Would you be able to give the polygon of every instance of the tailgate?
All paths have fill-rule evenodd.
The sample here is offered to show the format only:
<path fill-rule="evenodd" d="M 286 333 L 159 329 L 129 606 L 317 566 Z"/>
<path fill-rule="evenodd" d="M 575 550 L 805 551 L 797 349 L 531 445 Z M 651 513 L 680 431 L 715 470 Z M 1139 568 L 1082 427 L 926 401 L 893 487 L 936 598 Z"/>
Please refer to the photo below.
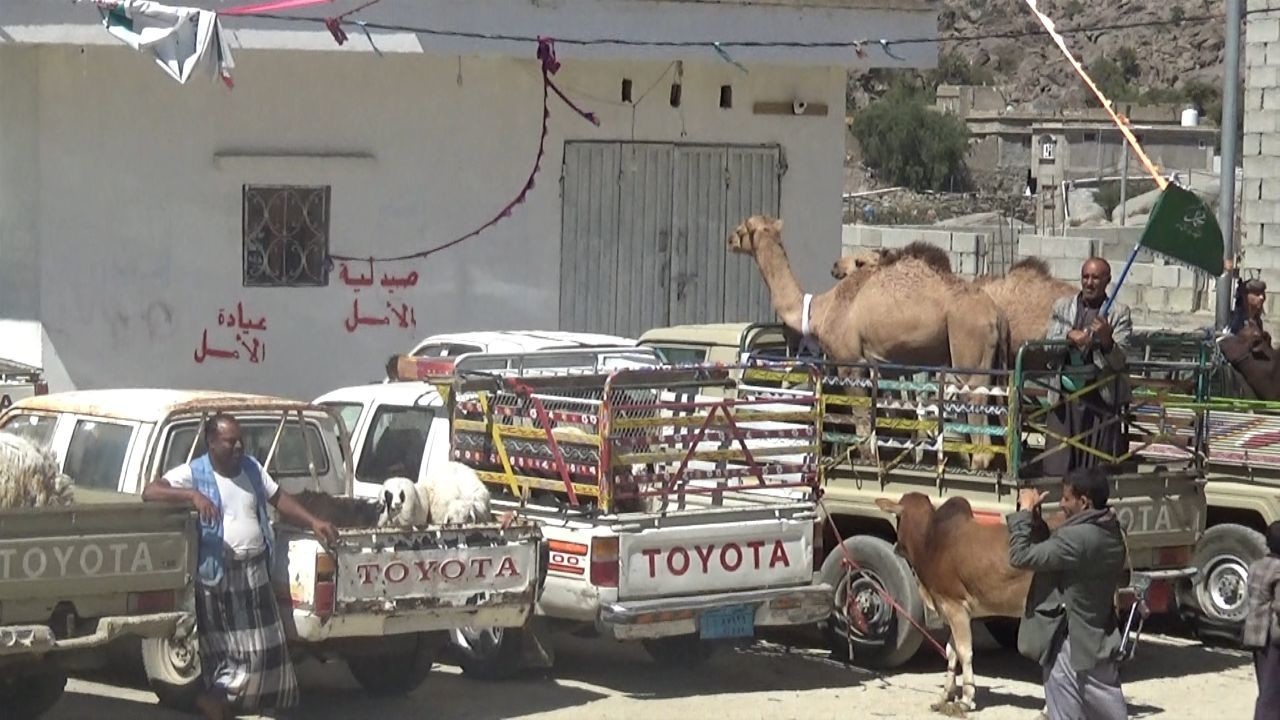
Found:
<path fill-rule="evenodd" d="M 619 534 L 621 569 L 618 594 L 621 600 L 681 596 L 810 584 L 813 577 L 813 538 L 815 513 L 810 510 L 779 517 L 772 513 L 764 518 L 755 510 L 744 518 L 651 527 Z M 733 512 L 720 512 L 711 517 L 732 516 Z"/>
<path fill-rule="evenodd" d="M 337 613 L 392 613 L 433 612 L 449 608 L 467 609 L 525 605 L 532 606 L 539 583 L 539 533 L 534 525 L 518 526 L 503 530 L 494 525 L 430 531 L 367 532 L 345 533 L 336 558 L 337 566 L 335 609 Z"/>
<path fill-rule="evenodd" d="M 188 537 L 180 532 L 42 537 L 23 539 L 0 539 L 0 601 L 45 598 L 52 600 L 69 600 L 89 595 L 166 590 L 185 587 L 188 568 Z"/>
<path fill-rule="evenodd" d="M 1199 539 L 1205 527 L 1206 502 L 1202 484 L 1192 472 L 1150 472 L 1113 476 L 1113 495 L 1109 503 L 1126 532 L 1132 567 L 1146 569 L 1170 568 L 1190 565 L 1190 549 Z"/>

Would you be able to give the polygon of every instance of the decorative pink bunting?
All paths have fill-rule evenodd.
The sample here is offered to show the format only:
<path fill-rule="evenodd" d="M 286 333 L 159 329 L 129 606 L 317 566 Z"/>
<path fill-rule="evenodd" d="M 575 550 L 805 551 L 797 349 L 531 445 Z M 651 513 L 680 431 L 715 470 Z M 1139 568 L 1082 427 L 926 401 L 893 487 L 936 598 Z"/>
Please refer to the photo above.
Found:
<path fill-rule="evenodd" d="M 582 110 L 565 96 L 552 82 L 551 77 L 561 67 L 554 53 L 554 42 L 551 38 L 539 37 L 538 42 L 537 57 L 541 62 L 543 85 L 543 110 L 539 142 L 533 166 L 522 188 L 517 195 L 484 224 L 466 234 L 442 244 L 411 254 L 389 257 L 357 257 L 333 254 L 329 256 L 329 262 L 341 261 L 395 262 L 423 258 L 459 244 L 480 234 L 513 214 L 515 207 L 525 202 L 528 194 L 534 187 L 544 154 L 550 114 L 549 105 L 549 91 L 553 91 L 576 113 L 596 126 L 601 124 L 595 113 Z"/>

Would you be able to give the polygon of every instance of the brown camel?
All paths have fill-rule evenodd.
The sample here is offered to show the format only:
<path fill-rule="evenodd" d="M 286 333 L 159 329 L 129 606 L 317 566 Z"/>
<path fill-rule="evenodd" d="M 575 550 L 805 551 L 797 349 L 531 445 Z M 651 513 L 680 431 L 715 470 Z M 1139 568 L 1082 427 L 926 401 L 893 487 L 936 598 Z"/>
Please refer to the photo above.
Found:
<path fill-rule="evenodd" d="M 1010 335 L 1008 365 L 1012 367 L 1018 351 L 1024 343 L 1044 339 L 1050 322 L 1053 303 L 1059 298 L 1075 294 L 1079 290 L 1069 283 L 1053 278 L 1045 261 L 1030 256 L 1016 262 L 1004 277 L 983 276 L 976 279 L 975 284 L 992 298 L 1007 320 Z M 861 250 L 852 255 L 843 257 L 836 261 L 831 272 L 833 278 L 842 279 L 859 270 L 873 269 L 881 265 L 893 250 Z"/>
<path fill-rule="evenodd" d="M 993 378 L 987 370 L 995 368 L 1002 357 L 1007 330 L 999 312 L 991 298 L 953 275 L 938 272 L 937 266 L 915 254 L 903 252 L 873 270 L 851 274 L 827 292 L 811 297 L 809 329 L 829 359 L 843 363 L 878 362 L 937 367 L 952 367 L 978 371 L 960 375 L 958 381 L 972 387 L 989 386 Z M 730 251 L 750 255 L 756 260 L 770 294 L 772 304 L 782 323 L 803 333 L 804 294 L 792 269 L 781 241 L 782 221 L 755 215 L 739 226 L 727 240 Z M 975 469 L 987 469 L 995 455 L 987 449 L 971 454 L 970 465 Z M 972 442 L 983 447 L 991 444 L 988 435 L 974 432 Z M 942 251 L 927 245 L 916 249 L 925 257 Z M 986 417 L 975 413 L 968 419 L 972 425 L 985 425 Z M 985 395 L 975 393 L 970 401 L 979 405 L 988 402 Z"/>

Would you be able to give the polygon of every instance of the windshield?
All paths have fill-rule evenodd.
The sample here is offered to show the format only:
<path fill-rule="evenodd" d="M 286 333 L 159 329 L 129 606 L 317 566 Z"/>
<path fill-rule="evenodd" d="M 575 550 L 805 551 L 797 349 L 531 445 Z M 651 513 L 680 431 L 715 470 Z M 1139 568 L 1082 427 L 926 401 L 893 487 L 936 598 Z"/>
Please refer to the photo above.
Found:
<path fill-rule="evenodd" d="M 340 418 L 346 431 L 349 436 L 354 433 L 358 420 L 364 409 L 364 405 L 360 403 L 342 402 L 326 402 L 321 404 L 334 410 Z"/>
<path fill-rule="evenodd" d="M 0 431 L 7 432 L 22 437 L 43 448 L 49 448 L 58 417 L 50 415 L 41 415 L 21 413 L 10 416 L 5 422 Z"/>
<path fill-rule="evenodd" d="M 314 420 L 308 419 L 306 425 L 307 432 L 305 437 L 299 428 L 295 417 L 286 422 L 275 454 L 267 471 L 274 478 L 311 476 L 308 461 L 308 440 L 317 475 L 326 475 L 330 469 L 327 447 Z M 166 440 L 161 472 L 165 472 L 187 461 L 193 439 L 197 440 L 195 451 L 189 456 L 196 457 L 206 452 L 203 436 L 197 437 L 199 419 L 175 422 Z M 246 451 L 261 463 L 265 462 L 280 421 L 278 417 L 238 418 Z"/>
<path fill-rule="evenodd" d="M 362 482 L 381 483 L 392 477 L 405 477 L 415 481 L 418 477 L 431 424 L 437 415 L 433 408 L 417 406 L 395 406 L 385 405 L 378 408 L 369 424 L 361 449 L 361 455 L 356 470 L 356 478 Z"/>

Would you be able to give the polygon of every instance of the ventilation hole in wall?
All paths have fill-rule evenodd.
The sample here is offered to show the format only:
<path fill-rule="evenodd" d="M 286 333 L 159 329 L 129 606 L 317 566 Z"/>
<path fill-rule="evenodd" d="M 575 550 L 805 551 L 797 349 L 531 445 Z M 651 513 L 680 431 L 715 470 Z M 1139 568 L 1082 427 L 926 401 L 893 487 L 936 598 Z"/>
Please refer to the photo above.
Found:
<path fill-rule="evenodd" d="M 671 87 L 669 102 L 672 108 L 680 108 L 682 92 L 682 87 L 680 83 L 673 83 Z"/>
<path fill-rule="evenodd" d="M 720 87 L 719 100 L 719 107 L 725 109 L 732 108 L 732 89 L 731 85 L 723 85 Z"/>
<path fill-rule="evenodd" d="M 621 84 L 621 102 L 628 103 L 632 102 L 632 80 L 624 78 Z"/>

